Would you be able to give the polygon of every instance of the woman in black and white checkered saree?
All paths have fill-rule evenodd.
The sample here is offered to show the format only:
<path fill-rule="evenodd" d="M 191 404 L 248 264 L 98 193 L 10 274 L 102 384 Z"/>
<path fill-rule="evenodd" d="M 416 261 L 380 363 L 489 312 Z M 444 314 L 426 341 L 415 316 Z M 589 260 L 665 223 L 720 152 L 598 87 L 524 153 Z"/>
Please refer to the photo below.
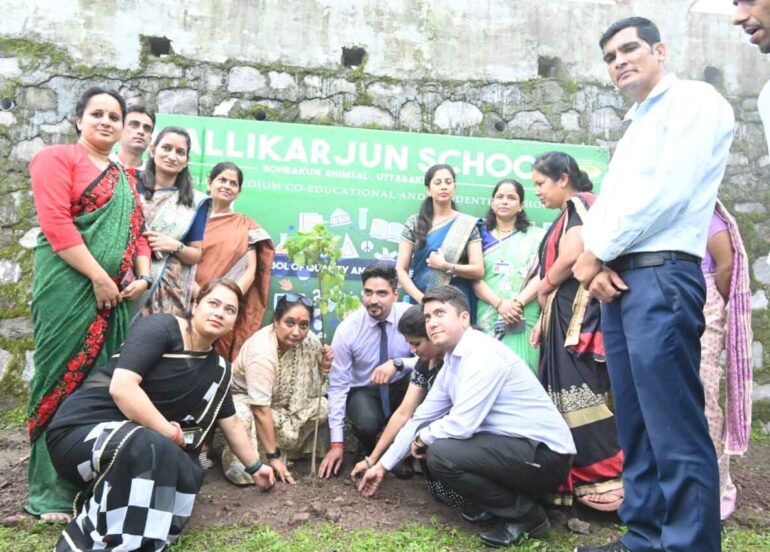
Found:
<path fill-rule="evenodd" d="M 231 374 L 230 365 L 213 350 L 212 345 L 217 338 L 231 331 L 237 318 L 243 295 L 234 283 L 226 280 L 214 280 L 202 288 L 190 318 L 181 318 L 168 314 L 151 315 L 136 321 L 118 355 L 91 375 L 78 391 L 65 401 L 48 428 L 47 445 L 54 466 L 62 477 L 83 489 L 76 499 L 74 517 L 65 528 L 56 546 L 56 551 L 119 550 L 160 551 L 177 539 L 191 514 L 196 495 L 202 485 L 203 471 L 198 460 L 198 449 L 215 421 L 221 429 L 230 446 L 261 489 L 266 490 L 275 483 L 272 468 L 260 464 L 236 415 L 229 389 Z"/>

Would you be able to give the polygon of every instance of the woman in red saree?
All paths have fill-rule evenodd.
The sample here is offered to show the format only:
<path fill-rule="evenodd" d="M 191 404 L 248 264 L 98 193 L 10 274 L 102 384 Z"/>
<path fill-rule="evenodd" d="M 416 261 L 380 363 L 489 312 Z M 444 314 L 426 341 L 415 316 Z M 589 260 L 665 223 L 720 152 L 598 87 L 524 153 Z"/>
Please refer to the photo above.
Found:
<path fill-rule="evenodd" d="M 555 504 L 572 505 L 573 498 L 589 507 L 604 511 L 616 511 L 623 502 L 622 462 L 623 454 L 619 445 L 613 414 L 609 407 L 610 380 L 604 361 L 604 349 L 600 323 L 600 305 L 572 276 L 571 269 L 583 247 L 581 232 L 582 220 L 597 196 L 589 192 L 593 186 L 586 173 L 580 170 L 574 158 L 561 152 L 549 152 L 537 158 L 534 164 L 532 178 L 537 196 L 546 208 L 560 208 L 561 212 L 546 233 L 539 250 L 540 270 L 538 297 L 543 309 L 540 322 L 532 332 L 532 346 L 540 345 L 539 379 L 570 428 L 578 452 L 566 480 L 552 499 Z"/>
<path fill-rule="evenodd" d="M 240 193 L 243 182 L 243 173 L 236 164 L 222 161 L 213 167 L 208 180 L 208 187 L 212 202 L 211 213 L 206 226 L 203 243 L 202 257 L 196 272 L 196 282 L 201 285 L 217 277 L 227 278 L 236 282 L 244 294 L 246 302 L 244 314 L 234 328 L 233 332 L 219 339 L 215 346 L 220 355 L 233 362 L 244 342 L 260 328 L 267 304 L 274 251 L 274 245 L 268 233 L 249 217 L 233 211 L 233 205 Z"/>
<path fill-rule="evenodd" d="M 46 427 L 63 401 L 81 386 L 93 366 L 108 361 L 125 338 L 130 321 L 127 300 L 140 296 L 148 288 L 150 247 L 141 232 L 144 223 L 134 177 L 109 160 L 109 153 L 121 135 L 126 108 L 123 98 L 116 93 L 92 87 L 82 95 L 76 107 L 76 122 L 80 140 L 74 145 L 58 145 L 45 148 L 35 156 L 30 165 L 31 182 L 41 233 L 36 247 L 32 301 L 35 346 L 34 359 L 35 373 L 30 385 L 27 425 L 32 445 L 28 471 L 29 497 L 24 510 L 49 522 L 65 518 L 71 512 L 75 489 L 59 477 L 52 466 L 45 443 Z"/>

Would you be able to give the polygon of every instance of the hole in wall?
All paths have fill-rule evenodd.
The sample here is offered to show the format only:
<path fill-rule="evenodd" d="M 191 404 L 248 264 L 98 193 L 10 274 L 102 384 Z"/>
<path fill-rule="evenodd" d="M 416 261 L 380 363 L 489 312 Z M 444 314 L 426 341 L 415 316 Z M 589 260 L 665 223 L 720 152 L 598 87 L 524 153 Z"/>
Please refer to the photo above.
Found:
<path fill-rule="evenodd" d="M 140 43 L 144 52 L 151 56 L 157 57 L 174 54 L 171 44 L 171 40 L 164 36 L 163 37 L 140 35 Z"/>
<path fill-rule="evenodd" d="M 362 65 L 366 53 L 365 48 L 355 46 L 353 47 L 342 47 L 342 65 L 346 67 L 356 67 Z"/>
<path fill-rule="evenodd" d="M 496 121 L 494 124 L 494 128 L 499 132 L 503 132 L 506 128 L 506 123 L 503 121 Z"/>
<path fill-rule="evenodd" d="M 538 76 L 545 78 L 557 78 L 562 72 L 562 62 L 559 57 L 538 56 Z"/>
<path fill-rule="evenodd" d="M 0 99 L 0 111 L 9 111 L 15 107 L 15 102 L 11 99 L 7 98 L 4 98 Z"/>
<path fill-rule="evenodd" d="M 267 119 L 267 115 L 265 111 L 261 109 L 257 109 L 254 113 L 254 118 L 259 121 L 262 121 Z"/>
<path fill-rule="evenodd" d="M 703 78 L 705 82 L 710 84 L 715 87 L 720 88 L 723 86 L 724 82 L 723 74 L 720 70 L 712 66 L 707 66 L 704 70 Z"/>

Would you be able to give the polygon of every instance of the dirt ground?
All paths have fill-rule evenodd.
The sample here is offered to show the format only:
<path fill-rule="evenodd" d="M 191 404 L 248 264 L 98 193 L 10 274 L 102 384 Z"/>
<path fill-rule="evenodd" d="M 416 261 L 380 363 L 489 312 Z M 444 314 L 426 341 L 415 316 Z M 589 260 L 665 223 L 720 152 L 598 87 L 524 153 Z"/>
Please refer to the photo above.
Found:
<path fill-rule="evenodd" d="M 205 482 L 188 528 L 259 522 L 267 524 L 280 532 L 286 532 L 305 522 L 332 522 L 351 529 L 373 528 L 392 529 L 409 522 L 423 522 L 434 516 L 441 522 L 458 521 L 457 514 L 431 500 L 421 475 L 405 481 L 389 477 L 374 499 L 361 498 L 347 475 L 352 466 L 349 460 L 344 467 L 344 476 L 322 481 L 309 477 L 309 463 L 299 463 L 292 468 L 299 482 L 294 486 L 278 483 L 275 488 L 266 494 L 251 487 L 241 488 L 233 486 L 224 479 L 219 464 L 207 472 Z M 756 529 L 770 527 L 770 444 L 753 444 L 745 457 L 734 460 L 733 478 L 739 491 L 739 507 L 731 522 Z M 0 430 L 0 519 L 3 524 L 23 523 L 26 516 L 19 516 L 27 495 L 26 470 L 28 451 L 25 434 L 22 429 Z M 551 516 L 554 527 L 565 526 L 569 518 L 579 517 L 592 523 L 611 525 L 618 522 L 616 516 L 597 514 L 581 508 L 571 511 L 552 511 Z"/>

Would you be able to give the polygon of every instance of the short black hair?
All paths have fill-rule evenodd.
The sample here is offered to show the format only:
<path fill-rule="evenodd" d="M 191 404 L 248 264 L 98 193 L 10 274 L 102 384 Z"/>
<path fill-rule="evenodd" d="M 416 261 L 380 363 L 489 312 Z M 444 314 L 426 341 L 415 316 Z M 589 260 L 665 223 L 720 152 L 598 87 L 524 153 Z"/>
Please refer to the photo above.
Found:
<path fill-rule="evenodd" d="M 449 304 L 456 308 L 459 314 L 465 311 L 470 312 L 470 305 L 464 293 L 454 286 L 448 285 L 442 285 L 431 288 L 424 293 L 421 303 L 423 306 L 432 301 L 436 301 Z"/>
<path fill-rule="evenodd" d="M 132 113 L 140 113 L 148 116 L 151 120 L 154 128 L 156 122 L 155 113 L 151 111 L 141 105 L 132 105 L 127 108 L 126 112 L 126 116 Z"/>
<path fill-rule="evenodd" d="M 371 264 L 362 272 L 361 277 L 362 284 L 365 284 L 368 279 L 373 278 L 381 278 L 386 280 L 395 292 L 398 286 L 398 277 L 394 266 L 391 264 L 383 262 L 377 262 Z"/>
<path fill-rule="evenodd" d="M 397 328 L 399 332 L 404 336 L 418 337 L 427 338 L 427 334 L 424 315 L 422 309 L 419 305 L 413 305 L 403 313 L 398 322 Z"/>
<path fill-rule="evenodd" d="M 641 17 L 629 17 L 617 21 L 610 25 L 602 35 L 599 42 L 600 48 L 603 50 L 605 44 L 614 36 L 622 30 L 631 27 L 636 28 L 639 38 L 651 45 L 661 42 L 661 37 L 659 29 L 651 20 Z"/>

